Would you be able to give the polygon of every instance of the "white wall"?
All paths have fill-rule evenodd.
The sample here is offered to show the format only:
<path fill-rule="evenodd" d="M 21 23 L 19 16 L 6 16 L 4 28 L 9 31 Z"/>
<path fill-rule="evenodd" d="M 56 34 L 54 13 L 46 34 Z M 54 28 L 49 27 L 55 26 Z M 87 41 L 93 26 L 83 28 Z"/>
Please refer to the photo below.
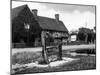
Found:
<path fill-rule="evenodd" d="M 71 41 L 76 41 L 77 37 L 77 35 L 71 35 Z"/>

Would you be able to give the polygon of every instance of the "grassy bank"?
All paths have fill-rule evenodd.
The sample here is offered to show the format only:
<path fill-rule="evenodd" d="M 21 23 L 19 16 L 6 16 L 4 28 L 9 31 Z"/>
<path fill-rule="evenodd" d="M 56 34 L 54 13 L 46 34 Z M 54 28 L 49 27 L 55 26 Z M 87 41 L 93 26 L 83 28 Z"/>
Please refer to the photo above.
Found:
<path fill-rule="evenodd" d="M 95 69 L 96 68 L 95 57 L 89 56 L 85 57 L 81 57 L 80 60 L 72 62 L 69 63 L 62 66 L 56 67 L 50 67 L 42 68 L 36 67 L 25 69 L 22 71 L 17 72 L 16 74 L 23 74 L 26 73 L 24 74 L 31 73 L 38 73 L 49 72 L 53 72 L 66 71 L 71 71 L 82 70 L 86 70 Z"/>
<path fill-rule="evenodd" d="M 17 53 L 12 56 L 12 63 L 13 65 L 18 64 L 25 64 L 29 63 L 34 62 L 37 60 L 39 60 L 37 59 L 42 57 L 41 52 L 33 53 L 35 52 L 20 52 L 22 53 Z"/>
<path fill-rule="evenodd" d="M 84 70 L 95 69 L 96 67 L 96 61 L 95 52 L 94 54 L 92 53 L 92 55 L 95 55 L 93 56 L 91 56 L 91 54 L 88 54 L 89 52 L 86 54 L 88 55 L 83 56 L 85 55 L 77 55 L 73 56 L 69 54 L 67 54 L 68 52 L 67 51 L 63 51 L 62 53 L 63 55 L 61 56 L 66 57 L 77 59 L 78 57 L 79 60 L 68 63 L 63 65 L 64 66 L 52 67 L 48 67 L 44 68 L 36 67 L 28 68 L 27 70 L 27 68 L 21 71 L 17 71 L 16 74 L 22 74 L 26 73 L 24 74 L 31 73 L 38 73 L 47 72 L 51 72 L 66 71 L 71 71 L 80 70 Z M 36 53 L 32 52 L 24 52 L 20 53 L 17 53 L 12 56 L 12 64 L 15 65 L 16 63 L 21 64 L 26 64 L 31 62 L 40 61 L 42 57 L 41 54 L 41 52 L 34 52 Z M 81 51 L 80 49 L 79 53 Z M 86 50 L 85 52 L 87 52 Z M 55 52 L 54 54 L 56 54 Z M 90 52 L 91 53 L 91 50 Z"/>

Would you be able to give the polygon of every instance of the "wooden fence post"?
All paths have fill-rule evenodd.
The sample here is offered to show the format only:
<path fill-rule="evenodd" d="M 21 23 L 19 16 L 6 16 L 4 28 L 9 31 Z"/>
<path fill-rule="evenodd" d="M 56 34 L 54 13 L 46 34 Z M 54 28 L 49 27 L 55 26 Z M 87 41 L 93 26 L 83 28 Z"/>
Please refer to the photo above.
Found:
<path fill-rule="evenodd" d="M 62 60 L 62 39 L 61 39 L 58 46 L 59 52 L 59 54 L 58 59 L 61 60 Z"/>
<path fill-rule="evenodd" d="M 85 33 L 86 37 L 85 35 L 85 42 L 88 43 L 88 33 Z"/>
<path fill-rule="evenodd" d="M 49 63 L 47 53 L 46 49 L 45 36 L 45 32 L 43 31 L 41 32 L 41 36 L 42 48 L 42 56 L 44 60 L 44 61 L 47 65 Z"/>

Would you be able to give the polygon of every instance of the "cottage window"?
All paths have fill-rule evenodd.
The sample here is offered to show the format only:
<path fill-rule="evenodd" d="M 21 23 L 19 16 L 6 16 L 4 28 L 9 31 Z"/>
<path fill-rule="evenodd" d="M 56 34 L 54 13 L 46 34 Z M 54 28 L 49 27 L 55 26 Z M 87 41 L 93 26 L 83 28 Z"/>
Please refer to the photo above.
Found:
<path fill-rule="evenodd" d="M 24 24 L 25 29 L 29 30 L 30 29 L 30 25 L 25 23 Z"/>

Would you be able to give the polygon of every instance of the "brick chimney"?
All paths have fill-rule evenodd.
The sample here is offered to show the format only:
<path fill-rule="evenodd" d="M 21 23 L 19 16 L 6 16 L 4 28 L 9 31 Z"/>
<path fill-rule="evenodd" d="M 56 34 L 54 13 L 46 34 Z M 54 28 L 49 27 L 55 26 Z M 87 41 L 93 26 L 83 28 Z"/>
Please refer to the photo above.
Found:
<path fill-rule="evenodd" d="M 37 17 L 38 11 L 37 9 L 32 9 L 32 14 L 33 12 L 34 17 Z"/>
<path fill-rule="evenodd" d="M 59 20 L 59 14 L 55 14 L 55 18 L 58 23 Z"/>

